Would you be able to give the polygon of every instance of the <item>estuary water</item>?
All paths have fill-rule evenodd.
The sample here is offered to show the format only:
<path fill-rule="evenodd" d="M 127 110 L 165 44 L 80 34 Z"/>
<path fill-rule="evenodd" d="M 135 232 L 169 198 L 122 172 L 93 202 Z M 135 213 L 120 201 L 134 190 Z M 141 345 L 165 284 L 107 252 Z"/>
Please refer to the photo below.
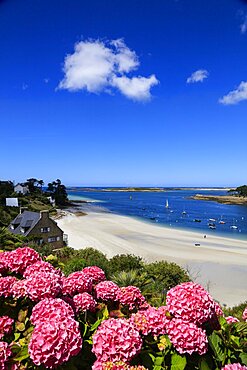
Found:
<path fill-rule="evenodd" d="M 85 211 L 110 212 L 137 218 L 162 226 L 174 228 L 180 228 L 203 232 L 205 235 L 210 234 L 216 234 L 221 236 L 238 238 L 247 240 L 247 206 L 237 205 L 227 205 L 209 201 L 203 201 L 190 199 L 190 197 L 198 193 L 206 195 L 225 195 L 228 193 L 224 190 L 200 190 L 196 189 L 190 190 L 170 190 L 163 192 L 121 192 L 99 191 L 95 188 L 90 191 L 86 191 L 73 188 L 73 191 L 68 189 L 69 198 L 72 200 L 86 200 L 90 203 L 81 204 L 80 208 Z"/>

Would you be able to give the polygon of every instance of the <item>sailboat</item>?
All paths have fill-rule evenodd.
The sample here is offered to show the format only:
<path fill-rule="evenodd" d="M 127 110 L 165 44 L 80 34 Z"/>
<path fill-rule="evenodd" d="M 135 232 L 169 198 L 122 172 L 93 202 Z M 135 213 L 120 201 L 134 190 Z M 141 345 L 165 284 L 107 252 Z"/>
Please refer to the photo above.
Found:
<path fill-rule="evenodd" d="M 185 210 L 185 208 L 182 212 L 182 215 L 186 215 L 187 213 Z"/>
<path fill-rule="evenodd" d="M 221 218 L 219 222 L 219 224 L 225 224 L 225 221 L 222 220 L 222 215 Z"/>
<path fill-rule="evenodd" d="M 167 198 L 165 208 L 169 208 L 169 203 Z"/>

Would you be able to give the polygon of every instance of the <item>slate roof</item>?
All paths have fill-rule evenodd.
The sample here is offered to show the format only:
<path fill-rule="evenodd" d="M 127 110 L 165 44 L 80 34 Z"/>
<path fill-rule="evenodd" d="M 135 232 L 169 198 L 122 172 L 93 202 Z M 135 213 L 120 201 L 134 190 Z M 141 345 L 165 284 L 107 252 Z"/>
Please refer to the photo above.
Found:
<path fill-rule="evenodd" d="M 40 219 L 40 213 L 37 212 L 25 211 L 23 213 L 18 215 L 11 223 L 8 228 L 11 233 L 16 234 L 20 234 L 26 236 L 27 236 L 33 227 L 37 224 Z M 11 224 L 15 225 L 19 225 L 14 229 L 11 229 Z M 21 232 L 21 228 L 23 228 L 25 229 L 25 233 Z"/>

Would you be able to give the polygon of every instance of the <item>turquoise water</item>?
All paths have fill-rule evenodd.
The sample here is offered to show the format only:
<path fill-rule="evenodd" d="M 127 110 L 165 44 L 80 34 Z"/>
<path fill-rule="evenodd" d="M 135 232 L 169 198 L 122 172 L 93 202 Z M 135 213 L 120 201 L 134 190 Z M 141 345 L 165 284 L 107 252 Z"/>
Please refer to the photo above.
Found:
<path fill-rule="evenodd" d="M 108 211 L 118 214 L 136 217 L 152 223 L 173 228 L 178 228 L 189 229 L 195 231 L 201 231 L 206 234 L 217 234 L 222 236 L 247 239 L 247 207 L 238 205 L 227 205 L 209 201 L 195 200 L 188 198 L 198 193 L 207 195 L 226 195 L 226 191 L 216 190 L 212 191 L 208 190 L 177 190 L 162 192 L 101 192 L 96 189 L 91 191 L 83 191 L 81 190 L 70 192 L 68 188 L 69 197 L 74 200 L 78 199 L 90 201 L 94 203 L 81 204 L 81 208 L 86 211 L 91 211 L 104 212 Z M 215 229 L 209 229 L 208 223 L 215 224 Z M 168 208 L 165 206 L 168 200 Z M 220 221 L 226 222 L 220 225 Z M 230 227 L 234 225 L 236 229 Z M 211 218 L 216 221 L 210 221 Z"/>

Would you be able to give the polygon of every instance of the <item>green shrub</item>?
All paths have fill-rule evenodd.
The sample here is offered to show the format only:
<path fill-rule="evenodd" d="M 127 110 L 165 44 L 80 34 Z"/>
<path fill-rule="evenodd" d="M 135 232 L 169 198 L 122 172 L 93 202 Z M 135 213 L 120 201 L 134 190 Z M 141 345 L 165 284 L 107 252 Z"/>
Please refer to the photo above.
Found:
<path fill-rule="evenodd" d="M 64 265 L 63 271 L 66 276 L 67 276 L 72 273 L 77 271 L 81 271 L 83 268 L 87 266 L 85 259 L 76 257 L 71 259 Z"/>
<path fill-rule="evenodd" d="M 165 292 L 171 288 L 177 285 L 190 280 L 190 279 L 186 271 L 181 267 L 175 263 L 171 263 L 166 261 L 160 261 L 144 265 L 144 270 L 149 278 L 153 279 L 154 283 L 153 288 L 154 291 Z"/>
<path fill-rule="evenodd" d="M 111 274 L 114 274 L 118 272 L 134 270 L 142 270 L 143 268 L 143 261 L 141 257 L 130 254 L 118 254 L 110 259 L 109 264 L 109 270 Z"/>
<path fill-rule="evenodd" d="M 96 249 L 89 247 L 88 248 L 82 249 L 78 251 L 76 251 L 75 255 L 77 258 L 84 259 L 86 263 L 86 266 L 97 266 L 104 270 L 107 276 L 108 274 L 109 276 L 109 262 L 105 254 L 104 254 Z"/>

